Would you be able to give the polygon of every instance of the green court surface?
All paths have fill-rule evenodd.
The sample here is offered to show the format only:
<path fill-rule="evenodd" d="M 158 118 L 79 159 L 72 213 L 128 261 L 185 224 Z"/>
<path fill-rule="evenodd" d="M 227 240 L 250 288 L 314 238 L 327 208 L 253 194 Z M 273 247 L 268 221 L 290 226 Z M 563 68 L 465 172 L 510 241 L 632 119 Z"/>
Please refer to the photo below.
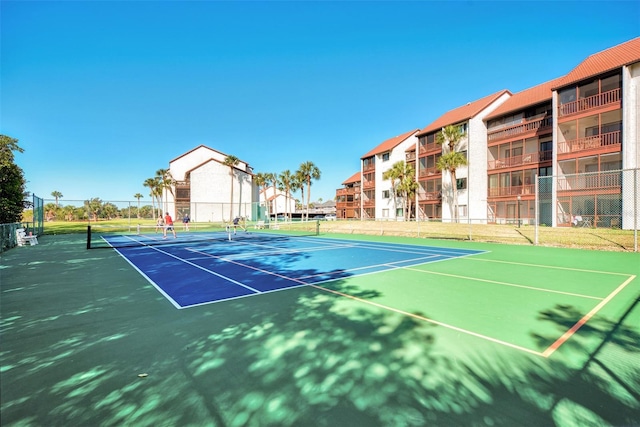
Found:
<path fill-rule="evenodd" d="M 115 250 L 88 251 L 82 234 L 39 237 L 40 245 L 15 248 L 2 254 L 0 271 L 1 357 L 0 375 L 2 426 L 378 426 L 636 426 L 640 420 L 640 254 L 418 239 L 348 236 L 353 239 L 478 250 L 487 252 L 472 256 L 380 272 L 250 297 L 178 310 Z"/>

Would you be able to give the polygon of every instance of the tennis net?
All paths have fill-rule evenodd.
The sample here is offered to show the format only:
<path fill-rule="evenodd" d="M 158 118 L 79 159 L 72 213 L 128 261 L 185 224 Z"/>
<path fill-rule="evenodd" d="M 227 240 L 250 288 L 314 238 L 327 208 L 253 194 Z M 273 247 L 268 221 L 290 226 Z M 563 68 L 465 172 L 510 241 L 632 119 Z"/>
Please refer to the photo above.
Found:
<path fill-rule="evenodd" d="M 172 230 L 161 226 L 145 225 L 112 225 L 92 224 L 87 227 L 87 249 L 131 247 L 166 245 L 187 245 L 199 242 L 221 242 L 251 240 L 259 241 L 298 237 L 318 236 L 319 232 L 319 222 L 277 222 L 266 223 L 259 221 L 254 223 L 237 225 L 221 223 L 190 223 L 188 231 L 181 225 L 174 225 L 175 237 Z"/>

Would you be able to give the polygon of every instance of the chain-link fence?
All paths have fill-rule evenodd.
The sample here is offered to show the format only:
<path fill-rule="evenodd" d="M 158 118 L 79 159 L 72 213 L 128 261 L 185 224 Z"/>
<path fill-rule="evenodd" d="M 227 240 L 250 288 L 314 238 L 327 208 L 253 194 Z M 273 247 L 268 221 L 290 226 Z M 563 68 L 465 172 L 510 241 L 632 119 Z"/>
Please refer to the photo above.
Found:
<path fill-rule="evenodd" d="M 628 169 L 575 174 L 570 174 L 539 177 L 536 189 L 536 231 L 535 244 L 539 243 L 542 227 L 557 227 L 580 228 L 590 230 L 593 240 L 605 238 L 602 232 L 606 230 L 634 231 L 634 250 L 637 251 L 637 232 L 639 224 L 640 192 L 640 169 Z"/>
<path fill-rule="evenodd" d="M 638 228 L 640 224 L 640 169 L 538 177 L 535 185 L 515 187 L 487 203 L 487 215 L 483 218 L 472 218 L 461 216 L 457 222 L 445 221 L 436 218 L 414 221 L 367 220 L 358 219 L 321 222 L 320 233 L 362 234 L 462 240 L 584 248 L 600 250 L 638 251 Z M 114 220 L 131 224 L 153 224 L 158 216 L 168 211 L 178 224 L 188 215 L 192 223 L 207 223 L 228 222 L 239 216 L 249 222 L 300 219 L 300 212 L 268 211 L 265 206 L 257 203 L 213 203 L 185 202 L 156 204 L 140 201 L 105 201 L 94 199 L 85 201 L 60 201 L 44 200 L 44 221 L 84 221 L 88 222 Z M 316 219 L 312 212 L 309 218 Z"/>
<path fill-rule="evenodd" d="M 168 212 L 176 222 L 181 222 L 185 217 L 189 217 L 190 222 L 207 223 L 229 222 L 237 217 L 243 218 L 249 221 L 268 220 L 270 216 L 275 216 L 275 211 L 269 214 L 265 206 L 258 203 L 232 203 L 182 202 L 164 202 L 159 205 L 135 201 L 114 201 L 95 198 L 90 200 L 46 200 L 43 209 L 44 222 L 57 221 L 75 221 L 98 222 L 108 220 L 121 220 L 135 224 L 141 222 L 153 222 L 159 217 L 163 217 Z M 277 212 L 278 216 L 282 217 L 286 212 Z"/>

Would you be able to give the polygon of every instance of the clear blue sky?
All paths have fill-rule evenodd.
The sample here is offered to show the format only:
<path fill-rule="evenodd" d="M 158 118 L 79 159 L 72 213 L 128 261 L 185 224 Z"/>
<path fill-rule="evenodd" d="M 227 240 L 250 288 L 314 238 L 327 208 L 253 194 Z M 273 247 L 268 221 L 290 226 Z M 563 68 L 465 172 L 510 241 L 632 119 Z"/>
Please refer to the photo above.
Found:
<path fill-rule="evenodd" d="M 332 199 L 343 181 L 359 170 L 359 158 L 382 141 L 411 130 L 425 127 L 445 112 L 505 88 L 514 93 L 565 74 L 589 55 L 640 36 L 640 1 L 598 1 L 515 2 L 500 1 L 328 2 L 108 1 L 1 1 L 1 88 L 0 133 L 16 138 L 25 152 L 15 158 L 26 174 L 27 190 L 49 200 L 54 189 L 64 195 L 62 202 L 98 197 L 105 201 L 131 200 L 138 191 L 150 200 L 143 182 L 171 160 L 201 144 L 248 162 L 258 172 L 295 171 L 303 161 L 313 161 L 323 175 L 311 188 L 312 199 Z"/>

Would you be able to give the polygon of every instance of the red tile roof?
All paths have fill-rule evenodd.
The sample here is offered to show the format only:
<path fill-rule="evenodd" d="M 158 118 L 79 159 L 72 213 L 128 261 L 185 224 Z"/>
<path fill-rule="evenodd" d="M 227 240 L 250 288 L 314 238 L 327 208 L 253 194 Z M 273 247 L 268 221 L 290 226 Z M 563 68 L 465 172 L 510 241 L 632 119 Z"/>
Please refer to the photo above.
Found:
<path fill-rule="evenodd" d="M 640 37 L 607 49 L 589 56 L 557 83 L 553 88 L 554 89 L 581 81 L 588 78 L 640 61 Z"/>
<path fill-rule="evenodd" d="M 507 90 L 503 90 L 490 95 L 447 112 L 419 132 L 418 137 L 434 131 L 439 130 L 448 125 L 453 125 L 467 120 L 472 118 L 478 114 L 492 103 L 505 94 L 512 94 Z"/>
<path fill-rule="evenodd" d="M 404 141 L 415 134 L 420 129 L 415 129 L 385 141 L 361 157 L 361 159 L 367 158 L 375 155 L 390 151 Z"/>
<path fill-rule="evenodd" d="M 541 84 L 514 94 L 502 104 L 495 109 L 491 114 L 486 117 L 487 120 L 499 117 L 511 113 L 523 110 L 528 107 L 536 105 L 547 101 L 551 101 L 552 95 L 552 87 L 563 78 L 558 78 L 542 84 Z"/>
<path fill-rule="evenodd" d="M 361 173 L 362 172 L 358 171 L 349 178 L 341 183 L 344 185 L 360 182 L 361 180 Z"/>

